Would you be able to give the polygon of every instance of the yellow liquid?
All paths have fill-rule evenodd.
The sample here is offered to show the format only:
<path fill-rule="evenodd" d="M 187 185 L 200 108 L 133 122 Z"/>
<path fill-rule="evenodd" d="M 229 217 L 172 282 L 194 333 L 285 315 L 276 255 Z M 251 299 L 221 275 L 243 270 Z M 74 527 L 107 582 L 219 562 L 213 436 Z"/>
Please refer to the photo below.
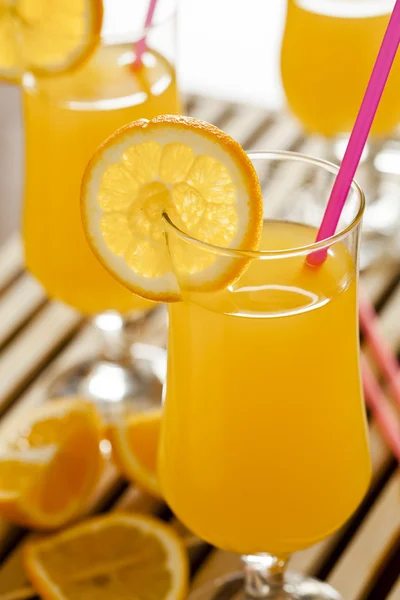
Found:
<path fill-rule="evenodd" d="M 135 296 L 112 278 L 93 255 L 87 243 L 81 223 L 80 208 L 80 186 L 85 167 L 99 144 L 119 127 L 139 118 L 150 118 L 163 113 L 180 113 L 175 71 L 169 62 L 158 53 L 150 50 L 144 55 L 145 67 L 138 72 L 133 72 L 131 65 L 133 55 L 130 44 L 113 46 L 103 46 L 81 70 L 70 75 L 36 82 L 27 82 L 24 91 L 24 107 L 26 130 L 26 192 L 24 222 L 24 239 L 27 267 L 44 286 L 49 296 L 63 301 L 86 314 L 95 314 L 111 308 L 122 313 L 153 304 Z"/>
<path fill-rule="evenodd" d="M 308 131 L 330 136 L 351 131 L 389 20 L 390 12 L 394 4 L 393 0 L 288 0 L 288 11 L 281 56 L 281 73 L 286 96 L 290 109 Z M 385 136 L 392 132 L 400 121 L 400 57 L 396 57 L 372 130 L 374 136 Z"/>
<path fill-rule="evenodd" d="M 173 511 L 197 535 L 220 548 L 244 554 L 261 552 L 286 553 L 305 548 L 326 537 L 348 519 L 362 499 L 371 476 L 365 416 L 360 381 L 355 275 L 352 260 L 342 244 L 337 244 L 323 266 L 317 270 L 305 268 L 303 258 L 253 262 L 233 289 L 214 294 L 188 295 L 183 303 L 170 305 L 170 326 L 167 389 L 160 458 L 160 473 L 163 492 Z M 301 225 L 272 222 L 265 226 L 262 249 L 280 249 L 308 244 L 315 239 L 316 230 Z"/>

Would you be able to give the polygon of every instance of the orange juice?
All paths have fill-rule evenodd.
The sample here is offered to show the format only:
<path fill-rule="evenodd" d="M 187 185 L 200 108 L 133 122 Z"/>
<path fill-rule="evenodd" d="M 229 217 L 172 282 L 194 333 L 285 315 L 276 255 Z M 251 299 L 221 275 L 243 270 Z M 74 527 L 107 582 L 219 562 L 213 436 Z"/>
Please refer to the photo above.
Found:
<path fill-rule="evenodd" d="M 303 549 L 326 537 L 346 521 L 360 502 L 369 483 L 370 471 L 366 424 L 359 372 L 359 357 L 356 294 L 356 269 L 348 251 L 341 242 L 331 248 L 326 262 L 317 270 L 305 267 L 303 257 L 253 261 L 239 281 L 222 292 L 197 294 L 184 292 L 184 302 L 170 305 L 170 324 L 167 389 L 160 458 L 160 476 L 164 494 L 174 512 L 197 535 L 220 548 L 242 554 L 265 552 L 280 555 Z M 277 250 L 307 245 L 315 239 L 316 231 L 308 226 L 279 222 L 265 223 L 261 248 Z"/>
<path fill-rule="evenodd" d="M 122 313 L 153 304 L 135 296 L 112 278 L 93 255 L 86 241 L 81 222 L 79 201 L 81 180 L 85 167 L 99 144 L 122 125 L 139 118 L 150 118 L 162 113 L 180 113 L 180 108 L 174 67 L 162 56 L 150 48 L 144 55 L 144 67 L 136 72 L 132 68 L 133 52 L 130 44 L 102 46 L 92 59 L 79 71 L 65 76 L 33 82 L 27 75 L 24 87 L 24 106 L 26 129 L 26 192 L 24 222 L 24 238 L 26 261 L 29 269 L 45 287 L 49 296 L 61 300 L 86 314 L 95 314 L 111 308 Z"/>
<path fill-rule="evenodd" d="M 351 131 L 388 23 L 394 0 L 288 0 L 288 9 L 281 56 L 281 72 L 288 105 L 307 131 L 330 136 Z M 392 132 L 400 121 L 400 57 L 397 56 L 372 128 L 374 136 L 386 136 Z"/>

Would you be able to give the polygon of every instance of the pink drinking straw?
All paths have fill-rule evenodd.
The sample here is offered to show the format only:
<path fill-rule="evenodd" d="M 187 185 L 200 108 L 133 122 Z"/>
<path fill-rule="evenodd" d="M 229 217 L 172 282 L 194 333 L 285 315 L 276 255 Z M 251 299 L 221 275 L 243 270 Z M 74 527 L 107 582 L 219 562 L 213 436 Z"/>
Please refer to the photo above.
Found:
<path fill-rule="evenodd" d="M 145 34 L 136 44 L 136 57 L 134 62 L 132 66 L 136 69 L 142 66 L 142 56 L 146 49 L 146 32 L 151 26 L 154 15 L 155 10 L 158 0 L 150 0 L 144 26 Z"/>
<path fill-rule="evenodd" d="M 378 56 L 369 82 L 336 179 L 334 183 L 323 219 L 315 241 L 321 241 L 334 235 L 344 205 L 367 139 L 400 42 L 400 0 L 396 0 L 395 4 Z M 393 396 L 400 405 L 399 367 L 395 356 L 381 335 L 373 307 L 365 297 L 360 298 L 360 324 L 377 362 L 388 381 Z M 366 399 L 395 456 L 400 462 L 400 427 L 397 422 L 395 414 L 367 363 L 363 360 L 363 380 Z M 307 264 L 317 266 L 323 263 L 327 255 L 327 249 L 312 252 L 307 258 Z"/>
<path fill-rule="evenodd" d="M 400 425 L 396 418 L 396 415 L 391 405 L 385 396 L 368 364 L 366 360 L 362 358 L 362 377 L 365 396 L 366 401 L 382 433 L 394 455 L 400 464 Z"/>
<path fill-rule="evenodd" d="M 400 0 L 396 0 L 396 2 L 370 79 L 353 129 L 325 211 L 323 219 L 317 235 L 316 242 L 321 241 L 334 235 L 344 205 L 346 200 L 377 110 L 392 65 L 400 42 Z M 317 266 L 323 263 L 327 255 L 327 249 L 312 252 L 307 258 L 307 263 L 312 266 Z"/>
<path fill-rule="evenodd" d="M 388 383 L 390 392 L 400 409 L 400 373 L 398 361 L 396 356 L 383 337 L 381 332 L 377 315 L 372 305 L 362 293 L 359 299 L 359 307 L 360 325 L 373 356 Z"/>

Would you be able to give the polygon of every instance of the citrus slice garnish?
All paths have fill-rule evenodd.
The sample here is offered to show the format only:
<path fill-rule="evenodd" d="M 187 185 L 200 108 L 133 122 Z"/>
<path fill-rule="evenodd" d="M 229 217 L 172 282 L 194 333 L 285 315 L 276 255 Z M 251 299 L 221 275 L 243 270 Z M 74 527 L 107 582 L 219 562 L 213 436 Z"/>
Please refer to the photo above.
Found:
<path fill-rule="evenodd" d="M 161 409 L 150 410 L 152 411 L 133 413 L 110 426 L 108 433 L 112 448 L 113 458 L 121 473 L 128 479 L 134 482 L 151 494 L 161 498 L 161 493 L 157 476 L 157 459 L 162 413 Z"/>
<path fill-rule="evenodd" d="M 25 567 L 34 587 L 43 600 L 79 600 L 83 598 L 89 598 L 97 600 L 118 600 L 122 598 L 164 600 L 182 600 L 186 597 L 188 581 L 188 562 L 185 549 L 182 542 L 172 528 L 157 519 L 137 514 L 119 512 L 87 520 L 60 533 L 54 534 L 48 538 L 30 543 L 25 550 Z"/>
<path fill-rule="evenodd" d="M 74 399 L 50 401 L 11 421 L 0 435 L 0 514 L 16 523 L 42 529 L 49 529 L 58 527 L 79 515 L 87 501 L 97 481 L 102 461 L 99 448 L 101 436 L 101 425 L 93 407 L 84 401 Z"/>
<path fill-rule="evenodd" d="M 17 82 L 26 71 L 41 75 L 49 75 L 67 71 L 77 67 L 91 54 L 98 45 L 102 23 L 103 9 L 101 0 L 0 0 L 0 78 Z"/>
<path fill-rule="evenodd" d="M 166 213 L 175 226 L 191 237 L 211 245 L 227 248 L 253 250 L 257 248 L 261 236 L 263 211 L 261 190 L 254 167 L 241 146 L 230 137 L 213 125 L 187 117 L 164 115 L 148 121 L 144 119 L 133 122 L 117 131 L 100 146 L 86 169 L 82 187 L 82 214 L 84 227 L 89 243 L 102 264 L 122 283 L 140 296 L 157 301 L 172 301 L 180 299 L 179 287 L 171 265 L 164 229 L 163 214 Z M 222 289 L 237 278 L 243 270 L 243 261 L 221 257 L 215 252 L 186 242 L 176 254 L 177 268 L 190 289 L 200 291 Z"/>

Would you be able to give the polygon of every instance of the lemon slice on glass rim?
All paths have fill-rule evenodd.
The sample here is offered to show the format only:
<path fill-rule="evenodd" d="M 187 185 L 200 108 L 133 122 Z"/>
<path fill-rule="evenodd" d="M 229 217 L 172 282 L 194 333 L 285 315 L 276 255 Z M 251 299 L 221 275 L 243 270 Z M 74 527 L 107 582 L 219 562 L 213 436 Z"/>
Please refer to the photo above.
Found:
<path fill-rule="evenodd" d="M 99 43 L 103 14 L 102 0 L 0 0 L 0 79 L 17 83 L 27 71 L 42 76 L 53 75 L 66 72 L 79 67 L 92 53 Z"/>
<path fill-rule="evenodd" d="M 263 207 L 261 190 L 255 169 L 244 151 L 236 141 L 213 125 L 187 117 L 164 115 L 149 121 L 145 119 L 135 121 L 117 131 L 100 146 L 87 167 L 82 183 L 81 204 L 84 228 L 90 245 L 100 261 L 113 276 L 138 295 L 155 301 L 174 301 L 182 299 L 175 273 L 178 269 L 185 282 L 185 287 L 197 291 L 221 290 L 239 277 L 248 261 L 229 256 L 221 256 L 215 247 L 250 250 L 257 250 L 261 235 Z M 172 266 L 165 234 L 165 215 L 183 235 L 182 242 L 174 253 L 174 270 Z M 200 245 L 191 242 L 189 238 L 201 241 Z"/>

